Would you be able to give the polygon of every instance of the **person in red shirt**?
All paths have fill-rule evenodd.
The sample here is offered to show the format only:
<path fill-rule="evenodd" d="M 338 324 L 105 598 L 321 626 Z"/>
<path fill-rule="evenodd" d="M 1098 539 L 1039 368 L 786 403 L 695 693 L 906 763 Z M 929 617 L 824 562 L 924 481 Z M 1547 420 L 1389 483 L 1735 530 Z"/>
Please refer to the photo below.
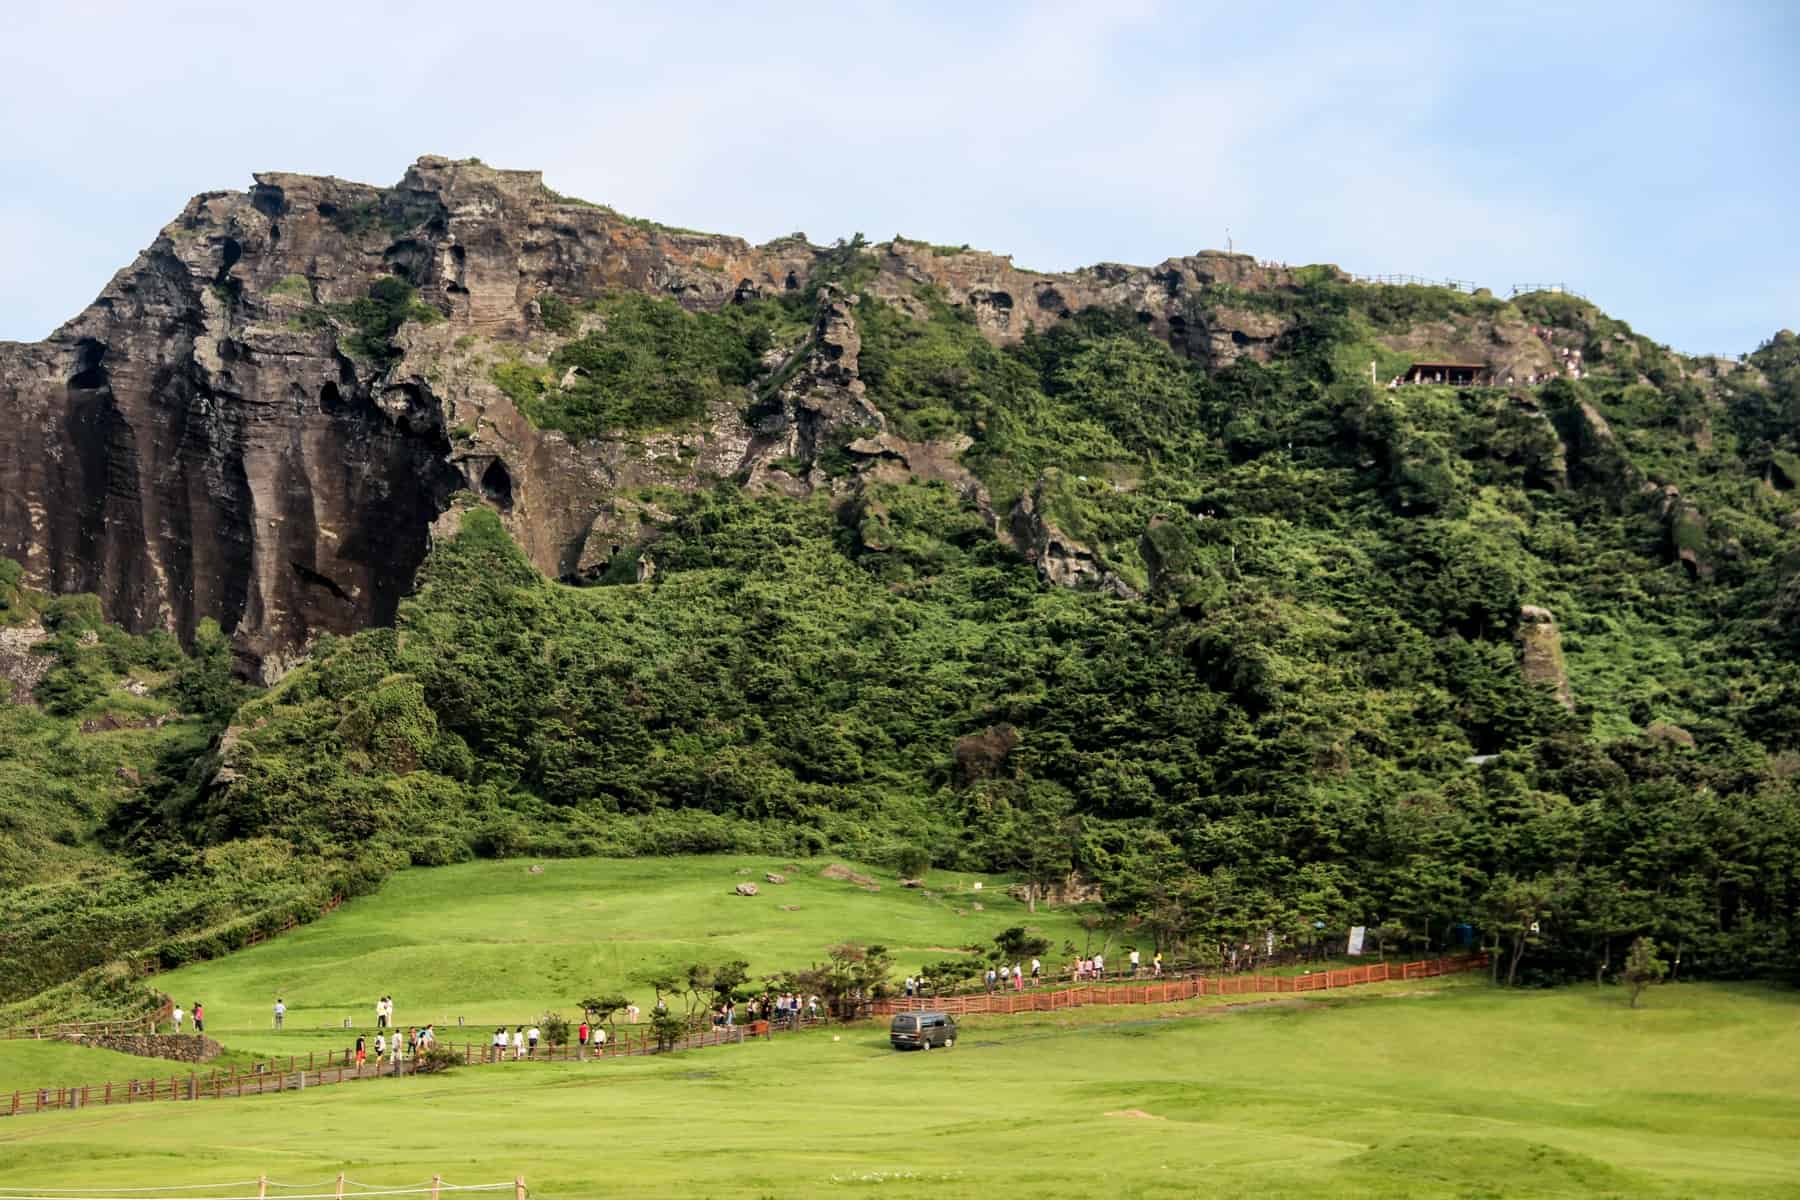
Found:
<path fill-rule="evenodd" d="M 579 1053 L 582 1060 L 585 1061 L 585 1052 L 589 1039 L 589 1026 L 585 1018 L 580 1024 L 578 1030 L 578 1041 L 580 1048 Z"/>
<path fill-rule="evenodd" d="M 204 1029 L 204 1012 L 203 1005 L 197 1001 L 192 1005 L 192 1012 L 194 1028 L 197 1035 L 203 1033 Z"/>

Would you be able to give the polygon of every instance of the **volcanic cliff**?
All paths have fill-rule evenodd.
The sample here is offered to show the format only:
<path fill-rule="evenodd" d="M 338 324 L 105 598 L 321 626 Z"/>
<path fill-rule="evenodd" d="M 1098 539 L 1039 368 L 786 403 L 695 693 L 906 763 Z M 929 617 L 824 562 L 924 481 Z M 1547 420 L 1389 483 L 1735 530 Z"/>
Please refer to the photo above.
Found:
<path fill-rule="evenodd" d="M 1105 264 L 1063 275 L 1022 270 L 1005 257 L 908 241 L 823 247 L 797 234 L 765 244 L 666 228 L 550 192 L 538 174 L 426 156 L 391 188 L 296 174 L 262 173 L 248 191 L 200 194 L 84 312 L 39 344 L 0 344 L 0 554 L 24 564 L 28 584 L 53 592 L 98 592 L 108 616 L 134 631 L 163 626 L 186 638 L 209 616 L 230 633 L 247 670 L 272 679 L 321 631 L 341 632 L 391 620 L 429 546 L 433 523 L 462 491 L 495 508 L 537 567 L 556 578 L 597 575 L 655 521 L 632 490 L 734 478 L 753 488 L 854 495 L 860 478 L 899 474 L 941 479 L 980 506 L 994 535 L 1038 563 L 1049 580 L 1132 590 L 1045 517 L 1030 490 L 997 514 L 977 478 L 957 463 L 964 439 L 908 440 L 895 433 L 859 378 L 858 292 L 913 312 L 925 294 L 964 311 L 991 344 L 1006 345 L 1091 306 L 1133 313 L 1143 327 L 1209 367 L 1269 357 L 1292 320 L 1256 297 L 1292 289 L 1297 273 L 1240 255 L 1205 253 L 1144 268 Z M 546 296 L 567 307 L 619 292 L 648 294 L 703 312 L 777 295 L 811 297 L 811 332 L 765 352 L 758 381 L 678 428 L 582 440 L 535 426 L 494 380 L 497 361 L 543 366 L 572 327 L 548 318 Z M 1508 374 L 1551 369 L 1550 349 L 1517 324 L 1414 332 L 1442 352 L 1473 354 Z M 820 286 L 821 273 L 849 251 L 860 266 L 845 286 Z M 856 471 L 827 474 L 816 463 L 827 450 L 848 456 Z"/>

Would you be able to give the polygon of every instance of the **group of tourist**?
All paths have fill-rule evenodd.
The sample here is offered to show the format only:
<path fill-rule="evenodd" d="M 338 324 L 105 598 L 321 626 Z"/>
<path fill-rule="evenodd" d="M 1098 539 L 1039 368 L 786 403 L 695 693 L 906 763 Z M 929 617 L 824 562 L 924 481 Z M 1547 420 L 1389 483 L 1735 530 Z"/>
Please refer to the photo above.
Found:
<path fill-rule="evenodd" d="M 1041 959 L 1032 957 L 1028 969 L 1023 962 L 988 966 L 983 975 L 984 990 L 991 994 L 1009 987 L 1018 992 L 1028 985 L 1035 987 L 1043 983 L 1044 975 Z M 1072 959 L 1065 977 L 1077 982 L 1103 981 L 1106 977 L 1106 960 L 1103 951 Z M 905 976 L 902 986 L 903 995 L 908 998 L 929 994 L 929 983 L 923 974 Z M 1129 977 L 1138 978 L 1144 969 L 1141 952 L 1134 947 L 1128 951 Z M 1160 978 L 1163 973 L 1163 954 L 1159 950 L 1153 955 L 1149 968 L 1151 978 Z"/>
<path fill-rule="evenodd" d="M 745 1004 L 745 1019 L 750 1022 L 766 1020 L 778 1025 L 797 1025 L 803 1020 L 817 1020 L 820 1015 L 820 998 L 816 995 L 804 995 L 797 993 L 771 993 L 760 997 L 753 997 Z M 712 1013 L 712 1024 L 717 1027 L 734 1027 L 737 1023 L 736 1003 L 728 1001 L 719 1005 Z"/>
<path fill-rule="evenodd" d="M 197 1000 L 192 1005 L 191 1016 L 194 1033 L 201 1036 L 204 1032 L 204 1008 L 201 1002 Z M 181 1034 L 185 1013 L 178 1003 L 173 1006 L 171 1013 L 172 1029 L 175 1034 Z M 279 1019 L 276 1026 L 279 1027 Z"/>
<path fill-rule="evenodd" d="M 504 1060 L 509 1043 L 512 1049 L 512 1056 L 515 1061 L 534 1056 L 541 1037 L 540 1028 L 534 1024 L 528 1028 L 523 1025 L 515 1026 L 509 1038 L 508 1030 L 503 1024 L 497 1028 L 492 1039 L 492 1059 L 497 1062 Z"/>
<path fill-rule="evenodd" d="M 384 1028 L 379 1029 L 373 1040 L 373 1059 L 378 1065 L 385 1062 L 396 1066 L 408 1057 L 414 1058 L 436 1044 L 434 1025 L 428 1024 L 422 1027 L 410 1027 L 403 1037 L 396 1028 L 390 1037 Z M 361 1070 L 369 1057 L 370 1043 L 366 1035 L 358 1034 L 354 1047 L 355 1064 Z"/>

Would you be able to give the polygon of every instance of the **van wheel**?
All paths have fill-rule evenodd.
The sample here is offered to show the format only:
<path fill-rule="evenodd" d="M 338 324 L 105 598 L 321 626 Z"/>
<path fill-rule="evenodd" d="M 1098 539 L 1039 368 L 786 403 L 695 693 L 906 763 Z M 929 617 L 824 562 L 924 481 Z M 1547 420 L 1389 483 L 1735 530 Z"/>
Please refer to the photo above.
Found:
<path fill-rule="evenodd" d="M 922 1041 L 921 1048 L 928 1052 L 932 1047 L 933 1045 L 928 1034 Z"/>
<path fill-rule="evenodd" d="M 944 1046 L 946 1049 L 953 1048 L 955 1044 L 955 1037 L 949 1037 L 945 1039 Z"/>

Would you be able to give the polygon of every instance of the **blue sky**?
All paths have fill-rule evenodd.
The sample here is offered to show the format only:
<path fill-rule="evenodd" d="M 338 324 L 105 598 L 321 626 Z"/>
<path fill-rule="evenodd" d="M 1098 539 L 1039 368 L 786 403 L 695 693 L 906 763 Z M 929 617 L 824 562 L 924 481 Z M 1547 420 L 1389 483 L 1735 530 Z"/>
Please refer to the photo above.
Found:
<path fill-rule="evenodd" d="M 1738 353 L 1800 320 L 1800 239 L 1791 228 L 1800 188 L 1800 3 L 1442 4 L 1159 3 L 1143 0 L 1079 3 L 499 4 L 489 2 L 249 4 L 7 0 L 0 24 L 0 338 L 36 339 L 76 312 L 199 190 L 247 187 L 252 171 L 286 168 L 389 184 L 422 152 L 479 157 L 495 165 L 541 168 L 552 187 L 665 222 L 765 239 L 798 229 L 816 239 L 897 233 L 1011 253 L 1024 266 L 1058 270 L 1106 260 L 1145 263 L 1226 243 L 1268 259 L 1474 280 L 1502 291 L 1514 282 L 1564 281 L 1652 336 L 1685 351 Z"/>

